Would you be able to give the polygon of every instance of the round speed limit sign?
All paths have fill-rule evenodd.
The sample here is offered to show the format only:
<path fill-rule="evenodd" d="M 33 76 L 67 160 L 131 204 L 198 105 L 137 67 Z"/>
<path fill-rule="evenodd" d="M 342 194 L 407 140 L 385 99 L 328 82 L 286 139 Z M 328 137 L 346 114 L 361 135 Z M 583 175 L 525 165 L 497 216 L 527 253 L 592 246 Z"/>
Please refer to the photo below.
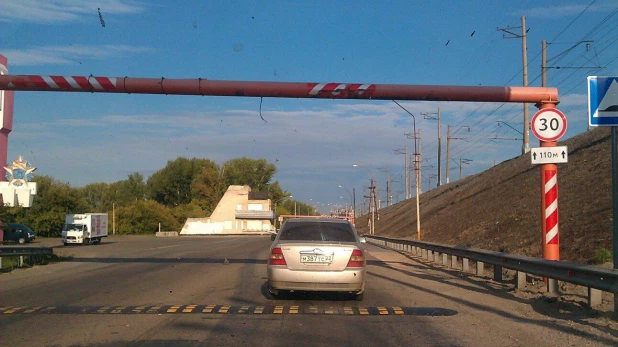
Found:
<path fill-rule="evenodd" d="M 531 120 L 531 129 L 534 135 L 541 141 L 550 142 L 556 141 L 563 136 L 566 131 L 567 125 L 567 121 L 565 115 L 557 109 L 553 108 L 546 108 L 538 111 L 534 114 Z"/>

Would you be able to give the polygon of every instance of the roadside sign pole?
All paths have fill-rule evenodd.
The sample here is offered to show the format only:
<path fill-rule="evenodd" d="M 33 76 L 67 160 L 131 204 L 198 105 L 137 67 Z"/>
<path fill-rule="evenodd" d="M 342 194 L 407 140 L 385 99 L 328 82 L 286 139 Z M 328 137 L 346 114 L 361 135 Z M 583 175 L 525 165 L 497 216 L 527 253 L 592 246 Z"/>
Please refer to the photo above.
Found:
<path fill-rule="evenodd" d="M 614 219 L 613 222 L 613 246 L 612 253 L 614 260 L 614 270 L 618 268 L 618 142 L 618 131 L 618 127 L 613 126 L 612 129 L 612 215 Z M 614 312 L 618 312 L 618 298 L 616 294 L 614 294 Z"/>
<path fill-rule="evenodd" d="M 618 105 L 618 76 L 587 76 L 588 88 L 588 104 L 589 126 L 611 126 L 611 155 L 612 195 L 612 218 L 613 216 L 612 241 L 613 269 L 618 271 L 618 133 L 618 112 L 616 112 L 615 105 Z M 618 319 L 618 292 L 614 292 L 614 319 Z"/>
<path fill-rule="evenodd" d="M 611 163 L 612 185 L 612 204 L 613 226 L 613 247 L 612 251 L 613 259 L 613 266 L 614 270 L 618 269 L 618 192 L 618 140 L 618 127 L 612 125 L 611 130 L 611 151 L 612 159 Z M 614 318 L 618 320 L 618 293 L 614 293 Z"/>
<path fill-rule="evenodd" d="M 558 201 L 557 168 L 557 164 L 541 164 L 540 168 L 541 188 L 542 243 L 542 253 L 544 259 L 560 261 L 559 254 Z M 547 279 L 547 293 L 558 293 L 558 285 L 556 279 Z M 556 141 L 544 141 L 540 140 L 540 147 L 556 147 Z M 545 102 L 538 109 L 555 108 L 555 103 Z"/>

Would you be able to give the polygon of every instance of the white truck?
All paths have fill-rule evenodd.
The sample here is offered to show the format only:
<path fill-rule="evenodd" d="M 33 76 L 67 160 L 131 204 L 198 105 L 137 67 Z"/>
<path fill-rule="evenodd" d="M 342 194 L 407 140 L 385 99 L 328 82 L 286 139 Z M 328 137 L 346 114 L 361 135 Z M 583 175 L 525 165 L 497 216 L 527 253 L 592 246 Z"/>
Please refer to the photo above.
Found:
<path fill-rule="evenodd" d="M 67 214 L 65 217 L 65 224 L 62 231 L 62 241 L 65 246 L 69 244 L 87 244 L 92 243 L 97 244 L 101 242 L 102 237 L 106 237 L 108 234 L 108 217 L 107 213 L 87 213 L 85 214 Z"/>

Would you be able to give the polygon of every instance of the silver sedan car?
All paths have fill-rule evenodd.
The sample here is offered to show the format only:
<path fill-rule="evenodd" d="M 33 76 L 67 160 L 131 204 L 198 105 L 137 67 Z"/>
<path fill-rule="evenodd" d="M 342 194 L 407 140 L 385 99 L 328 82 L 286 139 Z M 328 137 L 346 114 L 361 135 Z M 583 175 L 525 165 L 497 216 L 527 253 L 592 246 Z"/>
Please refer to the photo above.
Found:
<path fill-rule="evenodd" d="M 272 235 L 273 243 L 270 249 L 270 255 L 267 267 L 268 279 L 268 289 L 271 296 L 276 297 L 283 291 L 332 291 L 350 293 L 354 295 L 355 299 L 361 301 L 364 295 L 366 267 L 365 252 L 361 244 L 365 242 L 364 238 L 359 236 L 349 221 L 341 219 L 329 218 L 294 218 L 286 221 L 276 236 Z"/>

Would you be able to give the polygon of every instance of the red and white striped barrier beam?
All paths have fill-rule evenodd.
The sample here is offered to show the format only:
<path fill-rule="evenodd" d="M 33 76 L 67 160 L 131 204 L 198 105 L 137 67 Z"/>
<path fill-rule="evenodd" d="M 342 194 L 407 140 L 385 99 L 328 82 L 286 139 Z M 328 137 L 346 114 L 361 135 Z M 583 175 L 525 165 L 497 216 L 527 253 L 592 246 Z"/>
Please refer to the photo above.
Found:
<path fill-rule="evenodd" d="M 391 100 L 462 101 L 505 102 L 519 102 L 540 103 L 549 101 L 558 102 L 558 90 L 552 87 L 479 86 L 418 85 L 396 84 L 329 83 L 301 82 L 239 81 L 211 80 L 201 78 L 191 79 L 147 78 L 123 77 L 77 76 L 7 75 L 0 76 L 0 90 L 97 92 L 120 93 L 225 96 L 264 97 L 315 98 L 366 99 Z"/>

